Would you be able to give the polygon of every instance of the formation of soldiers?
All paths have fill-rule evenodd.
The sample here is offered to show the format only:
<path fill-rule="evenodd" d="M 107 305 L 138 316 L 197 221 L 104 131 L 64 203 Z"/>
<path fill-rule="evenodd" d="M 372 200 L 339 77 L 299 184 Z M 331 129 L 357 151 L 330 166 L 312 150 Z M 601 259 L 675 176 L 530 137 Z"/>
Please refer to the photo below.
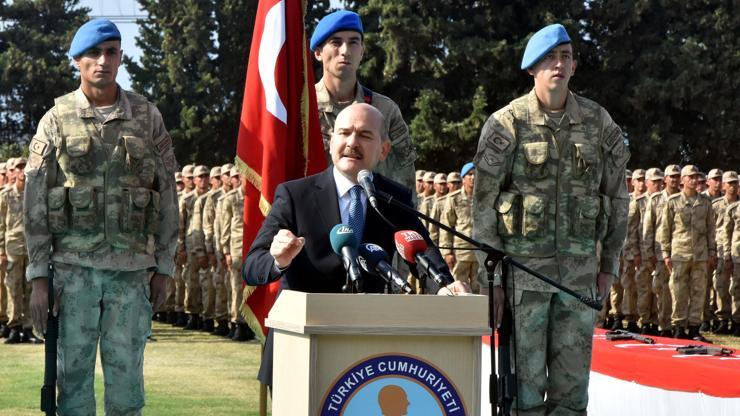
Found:
<path fill-rule="evenodd" d="M 710 170 L 708 174 L 702 173 L 695 165 L 680 166 L 671 164 L 663 172 L 660 168 L 640 169 L 627 173 L 627 184 L 631 196 L 628 217 L 628 234 L 623 250 L 621 276 L 612 286 L 608 308 L 603 311 L 601 325 L 607 328 L 628 330 L 647 334 L 704 340 L 700 332 L 740 336 L 740 265 L 740 214 L 738 195 L 738 174 L 734 171 Z"/>
<path fill-rule="evenodd" d="M 209 169 L 202 165 L 187 165 L 175 175 L 178 192 L 180 222 L 175 262 L 176 268 L 174 284 L 169 286 L 166 301 L 161 311 L 156 311 L 154 319 L 188 330 L 199 330 L 226 337 L 236 341 L 245 341 L 255 338 L 240 311 L 242 300 L 242 284 L 241 276 L 244 191 L 242 186 L 244 179 L 234 164 L 229 163 Z"/>
<path fill-rule="evenodd" d="M 30 306 L 31 284 L 27 281 L 25 271 L 28 261 L 23 224 L 23 195 L 25 184 L 25 178 L 23 171 L 27 162 L 25 158 L 9 158 L 6 162 L 0 163 L 0 337 L 5 338 L 4 344 L 31 343 L 38 344 L 43 342 L 33 332 L 30 314 Z"/>

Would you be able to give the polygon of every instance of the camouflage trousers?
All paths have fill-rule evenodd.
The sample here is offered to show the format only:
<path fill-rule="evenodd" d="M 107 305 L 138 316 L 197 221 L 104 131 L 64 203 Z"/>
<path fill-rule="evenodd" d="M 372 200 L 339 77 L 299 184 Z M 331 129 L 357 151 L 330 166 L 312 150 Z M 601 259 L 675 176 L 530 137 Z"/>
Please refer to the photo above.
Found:
<path fill-rule="evenodd" d="M 9 319 L 7 325 L 12 328 L 29 328 L 32 326 L 30 314 L 30 309 L 31 283 L 26 280 L 25 271 L 28 261 L 28 256 L 16 256 L 8 255 L 7 274 L 5 278 L 5 285 L 7 289 L 8 302 L 7 313 Z"/>
<path fill-rule="evenodd" d="M 94 380 L 97 349 L 99 344 L 104 377 L 105 414 L 109 416 L 120 415 L 140 415 L 145 403 L 143 377 L 143 358 L 146 341 L 151 329 L 152 306 L 149 300 L 149 274 L 146 270 L 127 272 L 120 272 L 55 263 L 55 289 L 60 295 L 59 322 L 59 337 L 57 358 L 58 378 L 58 414 L 78 416 L 96 415 Z"/>
<path fill-rule="evenodd" d="M 714 289 L 713 280 L 713 276 L 716 270 L 710 270 L 708 267 L 706 277 L 707 284 L 706 282 L 705 297 L 703 306 L 702 321 L 712 321 L 716 319 L 715 312 L 717 304 L 717 295 Z"/>
<path fill-rule="evenodd" d="M 735 324 L 740 325 L 740 262 L 734 262 L 733 267 L 732 277 L 730 285 L 730 292 L 733 304 L 732 305 L 732 319 Z"/>
<path fill-rule="evenodd" d="M 469 284 L 471 289 L 472 293 L 479 293 L 480 288 L 480 284 L 478 280 L 479 264 L 476 260 L 470 261 L 460 260 L 455 263 L 452 272 L 455 280 L 464 282 Z"/>
<path fill-rule="evenodd" d="M 732 309 L 732 298 L 730 290 L 730 284 L 732 279 L 730 267 L 725 267 L 730 265 L 730 262 L 725 260 L 720 256 L 717 261 L 718 261 L 717 266 L 713 274 L 713 285 L 716 298 L 716 307 L 714 311 L 716 318 L 722 320 L 727 320 L 731 319 Z"/>
<path fill-rule="evenodd" d="M 182 266 L 177 265 L 175 269 L 175 273 L 172 280 L 167 288 L 167 297 L 163 307 L 165 312 L 183 312 L 183 306 L 182 301 L 184 297 L 184 286 L 182 283 Z M 178 303 L 178 294 L 182 293 L 182 297 L 180 297 L 180 303 Z"/>
<path fill-rule="evenodd" d="M 614 279 L 609 295 L 610 299 L 611 308 L 609 311 L 609 315 L 615 318 L 622 319 L 624 316 L 622 307 L 623 305 L 623 287 L 620 281 L 622 279 Z"/>
<path fill-rule="evenodd" d="M 660 329 L 665 330 L 670 330 L 671 326 L 672 304 L 673 306 L 672 296 L 669 284 L 670 275 L 663 261 L 658 259 L 655 269 L 652 273 L 653 279 L 653 291 L 656 296 L 656 300 L 658 313 L 657 318 Z"/>
<path fill-rule="evenodd" d="M 213 269 L 209 266 L 208 268 L 199 270 L 198 275 L 202 298 L 202 315 L 204 319 L 213 319 L 215 315 L 215 291 L 213 279 Z"/>
<path fill-rule="evenodd" d="M 228 294 L 227 293 L 230 289 L 227 284 L 227 279 L 228 273 L 225 269 L 226 267 L 223 262 L 219 262 L 217 267 L 213 268 L 211 273 L 212 281 L 212 285 L 214 289 L 214 320 L 226 320 L 229 314 L 227 303 Z"/>
<path fill-rule="evenodd" d="M 184 306 L 184 311 L 189 314 L 199 315 L 203 311 L 202 294 L 200 283 L 200 272 L 198 263 L 195 254 L 188 254 L 188 259 L 183 271 L 183 279 L 185 287 Z"/>
<path fill-rule="evenodd" d="M 670 288 L 673 300 L 673 311 L 671 317 L 671 323 L 676 327 L 681 327 L 692 326 L 701 324 L 707 281 L 707 261 L 677 261 L 673 260 L 673 271 L 670 276 Z"/>
<path fill-rule="evenodd" d="M 230 314 L 230 323 L 244 323 L 245 321 L 240 309 L 243 299 L 243 288 L 241 274 L 241 268 L 242 264 L 241 257 L 234 257 L 233 260 L 229 278 L 230 295 L 231 301 L 229 306 Z"/>
<path fill-rule="evenodd" d="M 0 322 L 5 322 L 8 320 L 7 309 L 8 297 L 6 288 L 5 284 L 6 272 L 6 268 L 0 268 Z"/>
<path fill-rule="evenodd" d="M 620 280 L 623 292 L 622 299 L 622 314 L 628 322 L 636 322 L 638 318 L 637 307 L 637 296 L 638 298 L 636 279 L 636 272 L 632 260 L 625 260 Z"/>
<path fill-rule="evenodd" d="M 652 275 L 650 267 L 642 263 L 640 267 L 637 271 L 635 279 L 637 294 L 637 311 L 639 318 L 639 322 L 641 326 L 648 324 L 658 324 L 657 313 L 657 305 L 656 298 L 652 288 Z"/>

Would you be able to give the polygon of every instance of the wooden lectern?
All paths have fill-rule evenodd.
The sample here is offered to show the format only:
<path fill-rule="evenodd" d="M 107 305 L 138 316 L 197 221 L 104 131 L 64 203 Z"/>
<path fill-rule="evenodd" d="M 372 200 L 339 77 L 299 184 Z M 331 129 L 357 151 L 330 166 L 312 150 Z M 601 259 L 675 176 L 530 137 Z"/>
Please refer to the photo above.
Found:
<path fill-rule="evenodd" d="M 266 321 L 274 331 L 273 416 L 381 414 L 379 406 L 388 403 L 399 394 L 408 398 L 408 414 L 480 415 L 481 393 L 481 336 L 490 334 L 487 297 L 478 295 L 460 296 L 357 294 L 315 294 L 286 290 L 281 292 Z"/>

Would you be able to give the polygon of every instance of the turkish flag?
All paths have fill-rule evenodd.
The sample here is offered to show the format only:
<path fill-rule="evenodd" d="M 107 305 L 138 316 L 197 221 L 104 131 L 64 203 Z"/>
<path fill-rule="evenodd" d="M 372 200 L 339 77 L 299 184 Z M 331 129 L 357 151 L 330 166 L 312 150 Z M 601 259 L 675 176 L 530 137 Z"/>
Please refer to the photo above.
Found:
<path fill-rule="evenodd" d="M 247 178 L 247 189 L 245 194 L 243 256 L 246 262 L 246 254 L 271 207 L 276 186 L 283 182 L 317 173 L 326 168 L 326 160 L 320 128 L 310 51 L 308 45 L 304 28 L 305 0 L 260 0 L 257 12 L 247 72 L 237 147 L 236 163 Z M 263 340 L 267 332 L 264 321 L 275 300 L 279 287 L 279 281 L 265 286 L 247 287 L 242 312 L 259 339 Z"/>

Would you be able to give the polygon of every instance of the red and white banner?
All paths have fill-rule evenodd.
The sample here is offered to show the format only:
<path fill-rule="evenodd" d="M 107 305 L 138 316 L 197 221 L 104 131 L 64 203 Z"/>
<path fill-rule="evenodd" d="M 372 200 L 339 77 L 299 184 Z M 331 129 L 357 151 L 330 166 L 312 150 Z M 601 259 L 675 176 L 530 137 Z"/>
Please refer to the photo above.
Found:
<path fill-rule="evenodd" d="M 676 347 L 701 344 L 696 341 L 654 337 L 656 344 L 646 344 L 635 341 L 607 341 L 604 329 L 595 329 L 589 391 L 588 416 L 662 415 L 671 416 L 682 415 L 701 416 L 740 416 L 740 355 L 736 353 L 728 357 L 701 355 L 683 355 L 676 352 Z M 482 372 L 482 409 L 490 409 L 488 398 L 488 376 L 490 372 L 490 352 L 488 337 L 484 337 Z"/>
<path fill-rule="evenodd" d="M 236 164 L 246 176 L 248 183 L 245 196 L 243 249 L 245 255 L 271 207 L 276 187 L 283 182 L 320 172 L 327 166 L 319 122 L 311 58 L 304 28 L 305 0 L 260 0 L 256 17 L 248 66 L 238 139 Z M 259 339 L 263 340 L 266 333 L 264 320 L 273 304 L 279 288 L 279 281 L 269 285 L 246 289 L 242 312 Z"/>

